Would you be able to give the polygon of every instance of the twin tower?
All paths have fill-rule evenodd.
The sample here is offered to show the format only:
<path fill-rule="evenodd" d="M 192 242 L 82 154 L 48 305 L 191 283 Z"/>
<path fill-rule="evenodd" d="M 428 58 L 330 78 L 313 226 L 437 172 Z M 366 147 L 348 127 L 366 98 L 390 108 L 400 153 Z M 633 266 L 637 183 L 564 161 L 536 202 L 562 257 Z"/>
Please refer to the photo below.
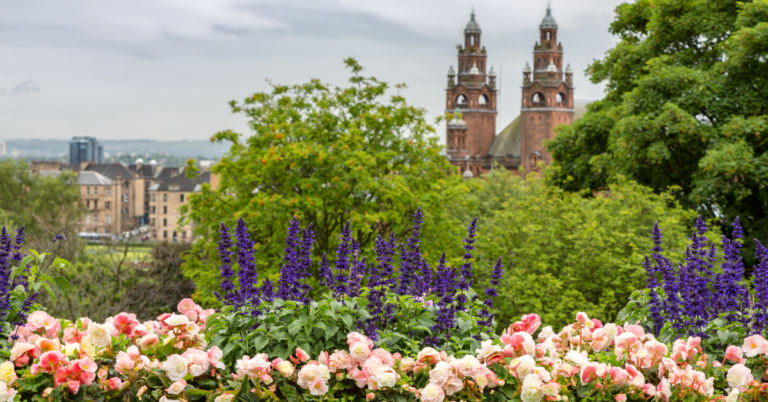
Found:
<path fill-rule="evenodd" d="M 534 47 L 533 69 L 527 62 L 523 72 L 522 107 L 520 116 L 497 135 L 496 128 L 497 106 L 497 78 L 493 67 L 487 70 L 487 55 L 485 47 L 481 45 L 481 30 L 473 11 L 464 32 L 464 45 L 458 45 L 458 72 L 451 67 L 448 72 L 447 95 L 447 113 L 461 112 L 461 119 L 455 117 L 447 123 L 447 157 L 465 178 L 478 177 L 497 163 L 509 170 L 518 171 L 522 165 L 526 171 L 536 171 L 542 162 L 547 166 L 552 158 L 545 148 L 544 141 L 554 137 L 554 128 L 561 124 L 572 124 L 574 116 L 574 90 L 570 65 L 563 70 L 563 47 L 557 40 L 557 24 L 548 6 L 547 13 L 540 26 L 540 41 Z"/>

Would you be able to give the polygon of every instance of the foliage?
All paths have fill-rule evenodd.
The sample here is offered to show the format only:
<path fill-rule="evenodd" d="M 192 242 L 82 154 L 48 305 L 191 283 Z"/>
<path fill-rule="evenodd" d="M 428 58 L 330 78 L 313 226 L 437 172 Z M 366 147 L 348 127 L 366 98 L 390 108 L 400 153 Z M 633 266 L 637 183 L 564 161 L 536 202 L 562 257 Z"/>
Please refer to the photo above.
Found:
<path fill-rule="evenodd" d="M 24 224 L 26 233 L 26 245 L 32 249 L 43 250 L 47 248 L 54 234 L 64 235 L 68 241 L 56 243 L 56 253 L 63 258 L 74 260 L 81 252 L 83 245 L 77 235 L 79 231 L 84 208 L 77 184 L 77 174 L 73 172 L 62 172 L 56 177 L 36 175 L 31 172 L 29 165 L 22 161 L 1 160 L 0 168 L 0 221 L 9 227 Z"/>
<path fill-rule="evenodd" d="M 659 193 L 675 185 L 683 190 L 676 195 L 682 205 L 695 209 L 711 222 L 719 224 L 722 230 L 738 215 L 742 216 L 746 238 L 768 238 L 768 194 L 763 185 L 767 177 L 768 143 L 765 138 L 768 121 L 768 1 L 704 0 L 644 0 L 619 5 L 610 31 L 621 39 L 603 60 L 595 61 L 587 71 L 594 83 L 605 82 L 607 87 L 606 99 L 591 104 L 585 116 L 571 126 L 563 126 L 548 146 L 559 169 L 554 178 L 565 189 L 575 191 L 582 189 L 601 190 L 614 176 L 623 175 Z"/>
<path fill-rule="evenodd" d="M 239 219 L 234 235 L 234 243 L 227 227 L 221 224 L 219 250 L 221 260 L 222 292 L 215 295 L 225 306 L 223 321 L 217 327 L 218 336 L 215 343 L 227 350 L 239 350 L 241 354 L 251 354 L 268 346 L 285 358 L 297 344 L 313 349 L 339 345 L 347 331 L 357 330 L 364 333 L 373 340 L 399 351 L 419 350 L 422 345 L 440 347 L 459 353 L 477 346 L 479 341 L 487 339 L 495 325 L 491 310 L 497 282 L 486 293 L 483 301 L 472 289 L 476 218 L 469 225 L 464 243 L 465 254 L 460 269 L 446 265 L 444 253 L 433 269 L 421 253 L 422 211 L 417 208 L 410 237 L 399 247 L 393 234 L 387 240 L 380 236 L 375 239 L 376 262 L 367 263 L 348 223 L 342 231 L 335 264 L 331 265 L 326 255 L 314 263 L 311 258 L 314 239 L 312 224 L 303 230 L 295 217 L 289 227 L 279 280 L 275 286 L 269 278 L 260 281 L 253 257 L 253 242 L 244 221 Z M 312 271 L 317 264 L 317 293 L 322 292 L 326 295 L 312 301 Z M 232 266 L 236 260 L 240 268 L 237 275 L 238 283 L 235 287 Z M 494 271 L 497 279 L 502 276 L 503 271 L 500 258 Z M 395 270 L 395 253 L 399 248 L 399 269 Z"/>
<path fill-rule="evenodd" d="M 72 290 L 53 307 L 45 296 L 39 300 L 50 314 L 76 320 L 79 316 L 101 321 L 122 311 L 131 311 L 144 321 L 158 316 L 161 312 L 171 310 L 176 304 L 194 291 L 194 283 L 181 273 L 182 254 L 190 250 L 189 244 L 158 243 L 151 248 L 138 246 L 132 242 L 115 241 L 105 243 L 98 247 L 91 247 L 86 255 L 73 264 L 78 275 L 70 275 Z"/>
<path fill-rule="evenodd" d="M 563 325 L 578 311 L 614 319 L 633 291 L 644 286 L 645 274 L 641 264 L 644 250 L 653 246 L 647 232 L 656 220 L 669 229 L 665 239 L 670 250 L 679 254 L 684 250 L 685 224 L 695 217 L 694 213 L 679 207 L 670 193 L 654 194 L 647 188 L 621 178 L 590 198 L 586 192 L 570 193 L 550 184 L 549 173 L 544 177 L 529 175 L 525 180 L 501 169 L 492 171 L 483 182 L 482 190 L 472 194 L 478 209 L 460 210 L 455 213 L 464 219 L 471 214 L 484 217 L 478 223 L 479 242 L 477 248 L 478 286 L 487 285 L 492 266 L 500 255 L 508 268 L 498 287 L 497 321 L 504 322 L 532 311 L 541 311 L 543 319 L 556 325 Z"/>
<path fill-rule="evenodd" d="M 707 349 L 713 353 L 727 342 L 741 342 L 748 334 L 763 333 L 768 323 L 768 249 L 755 239 L 758 264 L 753 267 L 751 278 L 745 277 L 745 267 L 741 256 L 742 240 L 742 230 L 738 217 L 733 224 L 732 238 L 724 236 L 719 243 L 706 237 L 708 230 L 705 221 L 699 218 L 691 235 L 691 245 L 687 247 L 681 263 L 673 265 L 663 252 L 663 235 L 659 225 L 655 226 L 651 236 L 654 243 L 653 253 L 644 263 L 647 276 L 646 290 L 633 293 L 630 301 L 620 315 L 620 319 L 625 319 L 640 323 L 658 335 L 663 342 L 684 336 L 696 336 L 706 340 Z M 723 252 L 718 254 L 718 245 Z"/>
<path fill-rule="evenodd" d="M 410 228 L 406 211 L 422 206 L 432 214 L 426 218 L 430 227 L 423 236 L 430 240 L 430 249 L 424 252 L 434 258 L 451 243 L 460 239 L 454 219 L 445 212 L 448 203 L 463 202 L 462 197 L 474 184 L 461 181 L 443 156 L 433 127 L 426 123 L 425 110 L 408 105 L 400 92 L 405 86 L 397 85 L 388 103 L 381 100 L 391 88 L 388 84 L 374 78 L 361 76 L 362 67 L 352 58 L 345 62 L 351 70 L 350 87 L 334 88 L 317 80 L 295 86 L 273 85 L 271 93 L 257 93 L 241 102 L 231 102 L 233 112 L 245 114 L 253 133 L 244 139 L 233 131 L 222 131 L 211 138 L 215 142 L 231 141 L 231 149 L 211 171 L 220 178 L 217 189 L 207 185 L 185 205 L 186 218 L 195 222 L 195 236 L 213 238 L 222 222 L 232 228 L 238 218 L 246 222 L 254 242 L 256 261 L 271 278 L 275 279 L 289 222 L 294 217 L 312 225 L 316 238 L 314 256 L 329 255 L 337 247 L 339 234 L 348 220 L 356 227 L 355 237 L 363 249 L 369 248 L 378 233 L 393 233 L 402 238 Z M 219 288 L 215 244 L 197 241 L 185 261 L 184 272 L 199 286 L 195 298 L 206 304 L 216 303 L 210 292 Z"/>
<path fill-rule="evenodd" d="M 4 226 L 0 234 L 0 356 L 6 356 L 19 336 L 19 326 L 25 325 L 30 312 L 38 310 L 40 306 L 35 303 L 36 298 L 43 289 L 55 304 L 57 293 L 66 297 L 70 287 L 68 280 L 60 276 L 51 276 L 52 267 L 60 271 L 66 271 L 72 267 L 66 260 L 55 258 L 46 253 L 40 254 L 32 249 L 28 256 L 20 251 L 26 237 L 23 225 L 12 238 Z M 62 235 L 56 235 L 50 244 L 66 240 Z"/>

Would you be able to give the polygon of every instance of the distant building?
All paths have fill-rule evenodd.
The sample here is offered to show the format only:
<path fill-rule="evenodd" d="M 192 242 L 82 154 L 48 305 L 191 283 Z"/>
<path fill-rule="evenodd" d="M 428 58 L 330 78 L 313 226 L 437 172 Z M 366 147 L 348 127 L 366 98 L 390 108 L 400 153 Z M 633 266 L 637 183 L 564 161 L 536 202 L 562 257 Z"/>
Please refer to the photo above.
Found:
<path fill-rule="evenodd" d="M 6 150 L 6 144 L 4 141 L 0 140 L 0 156 L 5 156 L 7 151 Z"/>
<path fill-rule="evenodd" d="M 110 234 L 126 230 L 126 220 L 131 221 L 122 212 L 122 207 L 121 191 L 123 187 L 120 182 L 111 179 L 97 172 L 91 171 L 80 171 L 78 175 L 78 184 L 83 201 L 87 210 L 82 222 L 81 231 L 88 233 Z"/>
<path fill-rule="evenodd" d="M 181 219 L 180 207 L 189 201 L 189 195 L 201 191 L 202 184 L 211 182 L 211 172 L 204 172 L 195 181 L 181 174 L 152 185 L 149 189 L 150 197 L 150 231 L 152 240 L 191 242 L 193 226 L 191 222 L 186 222 Z"/>
<path fill-rule="evenodd" d="M 497 105 L 497 94 L 496 75 L 492 67 L 486 72 L 487 51 L 481 44 L 481 30 L 473 11 L 464 31 L 464 45 L 458 45 L 458 72 L 451 67 L 448 73 L 446 112 L 458 114 L 447 125 L 447 145 L 446 153 L 449 160 L 465 178 L 478 177 L 492 169 L 494 162 L 516 173 L 523 167 L 528 171 L 537 171 L 540 161 L 547 165 L 551 163 L 551 157 L 545 146 L 545 141 L 555 137 L 554 128 L 561 124 L 571 124 L 579 116 L 575 111 L 573 76 L 570 66 L 563 68 L 563 47 L 557 37 L 557 24 L 549 7 L 540 25 L 540 41 L 534 45 L 534 68 L 527 64 L 523 72 L 522 101 L 521 114 L 497 134 L 496 129 Z"/>
<path fill-rule="evenodd" d="M 73 137 L 69 144 L 69 163 L 72 165 L 79 165 L 83 162 L 93 162 L 101 164 L 103 161 L 103 146 L 99 144 L 99 143 L 95 137 Z"/>

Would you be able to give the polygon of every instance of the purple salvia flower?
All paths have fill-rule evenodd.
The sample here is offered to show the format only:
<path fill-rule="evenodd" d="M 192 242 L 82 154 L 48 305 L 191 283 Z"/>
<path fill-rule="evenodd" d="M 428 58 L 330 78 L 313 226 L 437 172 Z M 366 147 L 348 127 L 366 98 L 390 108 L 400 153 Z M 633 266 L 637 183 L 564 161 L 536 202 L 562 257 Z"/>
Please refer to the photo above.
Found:
<path fill-rule="evenodd" d="M 320 264 L 319 269 L 319 281 L 322 286 L 325 286 L 332 290 L 334 283 L 334 277 L 325 253 L 323 253 Z"/>
<path fill-rule="evenodd" d="M 228 232 L 228 228 L 222 222 L 220 226 L 220 239 L 218 244 L 220 259 L 222 264 L 220 269 L 222 280 L 221 288 L 222 288 L 223 295 L 217 295 L 220 301 L 225 304 L 237 307 L 238 302 L 233 281 L 235 274 L 232 268 L 232 262 L 231 257 L 234 253 L 231 251 L 232 247 L 232 243 L 231 238 Z"/>
<path fill-rule="evenodd" d="M 411 235 L 408 239 L 404 249 L 401 245 L 401 261 L 399 294 L 406 294 L 414 296 L 423 297 L 424 283 L 419 276 L 424 274 L 425 269 L 422 265 L 423 261 L 420 250 L 420 232 L 423 216 L 420 206 L 413 216 L 413 226 Z M 427 281 L 426 285 L 428 288 L 429 284 Z"/>
<path fill-rule="evenodd" d="M 440 294 L 437 304 L 437 309 L 436 324 L 432 326 L 433 335 L 424 340 L 425 345 L 432 346 L 438 346 L 440 342 L 439 338 L 441 334 L 445 334 L 446 338 L 450 338 L 451 331 L 457 326 L 455 316 L 457 309 L 454 303 L 454 299 L 455 291 L 457 287 L 455 270 L 446 266 L 445 253 L 443 253 L 438 263 L 437 269 L 436 288 Z"/>
<path fill-rule="evenodd" d="M 238 272 L 240 291 L 243 302 L 251 304 L 254 308 L 260 304 L 258 290 L 258 274 L 253 253 L 254 243 L 251 239 L 244 220 L 240 218 L 237 223 L 235 234 L 237 241 L 237 256 L 239 269 Z"/>
<path fill-rule="evenodd" d="M 492 312 L 493 308 L 493 298 L 497 297 L 496 287 L 499 285 L 503 272 L 502 260 L 500 256 L 492 271 L 490 278 L 490 287 L 484 290 L 485 296 L 483 309 L 480 311 L 479 316 L 481 319 L 478 323 L 481 328 L 484 327 L 489 334 L 493 332 L 493 320 L 494 316 Z"/>
<path fill-rule="evenodd" d="M 306 229 L 302 231 L 301 247 L 298 253 L 298 262 L 296 275 L 298 294 L 298 300 L 302 301 L 305 305 L 310 302 L 309 296 L 313 288 L 309 285 L 308 280 L 311 276 L 310 270 L 311 270 L 312 263 L 311 259 L 314 240 L 314 236 L 313 225 L 310 223 Z"/>
<path fill-rule="evenodd" d="M 754 277 L 753 281 L 755 289 L 756 300 L 753 327 L 753 333 L 762 333 L 768 322 L 768 248 L 765 247 L 755 238 L 757 264 L 754 268 Z"/>
<path fill-rule="evenodd" d="M 341 241 L 337 250 L 336 272 L 332 289 L 334 297 L 340 300 L 347 294 L 347 279 L 349 267 L 349 258 L 351 238 L 350 227 L 349 221 L 347 222 L 342 231 L 340 238 Z"/>
<path fill-rule="evenodd" d="M 298 267 L 299 263 L 299 248 L 301 244 L 299 239 L 300 227 L 300 222 L 294 217 L 290 222 L 284 250 L 283 263 L 280 272 L 280 277 L 278 281 L 278 297 L 284 300 L 297 300 L 299 297 L 298 289 L 299 279 Z"/>
<path fill-rule="evenodd" d="M 459 290 L 461 291 L 456 298 L 457 310 L 463 310 L 467 299 L 465 292 L 469 290 L 472 285 L 473 279 L 473 272 L 472 261 L 473 257 L 472 252 L 474 249 L 475 236 L 477 217 L 475 217 L 468 228 L 468 236 L 464 239 L 465 247 L 464 245 L 465 253 L 463 258 L 464 262 L 461 268 L 459 283 Z"/>

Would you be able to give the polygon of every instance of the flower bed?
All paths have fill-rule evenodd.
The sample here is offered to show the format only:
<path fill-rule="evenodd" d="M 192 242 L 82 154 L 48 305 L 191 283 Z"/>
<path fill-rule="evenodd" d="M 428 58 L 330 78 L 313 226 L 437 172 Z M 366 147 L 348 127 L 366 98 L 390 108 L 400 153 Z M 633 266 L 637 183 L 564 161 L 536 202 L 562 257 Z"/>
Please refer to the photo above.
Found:
<path fill-rule="evenodd" d="M 344 400 L 354 396 L 367 400 L 436 402 L 443 401 L 515 400 L 519 398 L 526 402 L 584 400 L 662 400 L 691 401 L 727 398 L 729 402 L 767 397 L 768 384 L 761 384 L 768 344 L 759 334 L 746 339 L 742 346 L 728 346 L 721 362 L 702 352 L 700 337 L 675 341 L 670 349 L 638 325 L 604 324 L 579 312 L 575 322 L 556 333 L 549 326 L 539 330 L 539 317 L 531 313 L 515 323 L 499 338 L 483 341 L 477 350 L 458 356 L 427 347 L 410 356 L 377 347 L 370 338 L 355 331 L 346 335 L 347 348 L 311 355 L 298 347 L 286 360 L 264 353 L 239 358 L 231 368 L 224 365 L 222 349 L 206 345 L 205 328 L 212 311 L 202 309 L 188 299 L 179 304 L 179 314 L 164 314 L 156 320 L 140 323 L 130 314 L 121 313 L 103 323 L 57 320 L 40 311 L 31 314 L 12 349 L 10 360 L 0 364 L 0 401 L 23 400 L 110 400 L 171 401 Z"/>
<path fill-rule="evenodd" d="M 74 322 L 56 319 L 31 302 L 40 287 L 66 289 L 65 279 L 45 277 L 44 256 L 22 256 L 3 230 L 0 239 L 0 289 L 14 289 L 5 293 L 2 328 L 8 339 L 7 361 L 0 363 L 0 402 L 11 401 L 248 401 L 446 401 L 643 401 L 768 400 L 767 366 L 768 344 L 759 333 L 743 338 L 752 327 L 744 326 L 742 332 L 731 331 L 740 321 L 735 319 L 706 338 L 691 336 L 665 342 L 638 322 L 669 338 L 675 323 L 652 325 L 656 310 L 642 305 L 624 312 L 632 322 L 606 325 L 580 311 L 573 322 L 557 332 L 551 327 L 542 327 L 538 314 L 525 315 L 499 335 L 494 334 L 493 298 L 503 270 L 500 258 L 492 269 L 490 285 L 481 295 L 472 290 L 475 220 L 469 225 L 460 267 L 449 267 L 444 254 L 433 269 L 420 254 L 421 211 L 416 211 L 412 234 L 399 249 L 400 267 L 393 266 L 398 247 L 393 236 L 376 239 L 376 263 L 366 263 L 348 225 L 343 230 L 333 268 L 324 254 L 318 264 L 319 278 L 311 278 L 313 231 L 292 220 L 279 282 L 259 281 L 252 253 L 254 245 L 241 219 L 233 237 L 222 224 L 220 244 L 222 285 L 221 310 L 204 309 L 189 298 L 181 301 L 175 314 L 164 313 L 152 321 L 139 322 L 134 314 L 122 313 L 99 324 L 85 317 Z M 655 285 L 645 293 L 655 292 L 679 301 L 680 296 Z M 702 332 L 727 321 L 727 315 L 695 329 Z M 660 231 L 653 230 L 659 252 Z M 667 268 L 668 280 L 680 276 Z M 736 252 L 729 252 L 729 268 Z M 312 301 L 313 291 L 324 290 Z M 9 260 L 19 264 L 10 270 Z"/>

